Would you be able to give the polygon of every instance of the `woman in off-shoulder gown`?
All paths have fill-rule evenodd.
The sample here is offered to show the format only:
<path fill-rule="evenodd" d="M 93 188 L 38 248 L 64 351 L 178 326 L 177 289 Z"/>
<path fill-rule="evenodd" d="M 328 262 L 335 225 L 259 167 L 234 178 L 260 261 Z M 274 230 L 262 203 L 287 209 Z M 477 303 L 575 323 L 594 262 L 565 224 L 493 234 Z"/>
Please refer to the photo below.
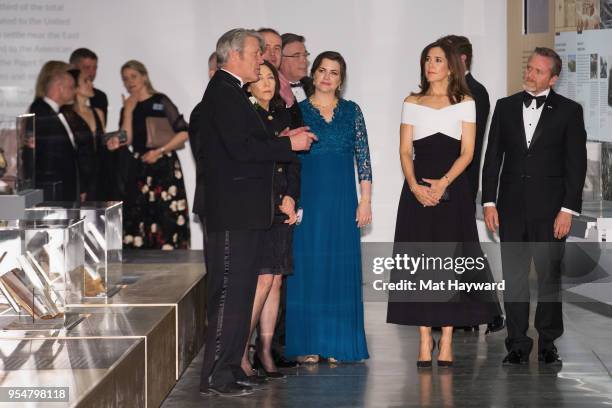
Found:
<path fill-rule="evenodd" d="M 464 171 L 472 160 L 475 137 L 475 104 L 464 81 L 464 73 L 459 58 L 447 44 L 435 42 L 424 48 L 421 57 L 421 91 L 406 98 L 403 106 L 400 136 L 400 153 L 405 179 L 398 208 L 395 235 L 395 253 L 407 252 L 412 256 L 452 258 L 482 257 L 475 218 L 475 205 L 471 195 L 467 175 Z M 426 290 L 390 292 L 387 321 L 396 324 L 420 326 L 421 343 L 417 366 L 430 368 L 435 342 L 431 333 L 431 327 L 442 327 L 442 336 L 439 343 L 438 366 L 452 366 L 452 340 L 453 326 L 470 326 L 490 322 L 496 313 L 495 304 L 482 301 L 461 291 L 441 291 L 430 296 Z M 412 275 L 396 270 L 391 273 L 392 283 L 411 278 L 417 283 L 431 279 L 438 281 L 456 280 L 460 282 L 482 280 L 485 273 L 481 271 L 459 273 L 458 269 L 431 268 L 434 270 L 420 270 Z"/>

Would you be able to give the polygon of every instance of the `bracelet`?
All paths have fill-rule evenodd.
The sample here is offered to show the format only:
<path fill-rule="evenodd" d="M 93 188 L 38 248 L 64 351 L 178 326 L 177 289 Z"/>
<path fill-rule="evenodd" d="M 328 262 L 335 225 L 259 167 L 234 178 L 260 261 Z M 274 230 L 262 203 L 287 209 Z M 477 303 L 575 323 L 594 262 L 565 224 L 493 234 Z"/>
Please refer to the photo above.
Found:
<path fill-rule="evenodd" d="M 161 154 L 165 153 L 165 147 L 161 146 L 163 147 L 161 147 L 158 149 L 160 153 Z"/>
<path fill-rule="evenodd" d="M 447 186 L 451 185 L 450 184 L 450 180 L 449 178 L 446 174 L 442 176 L 444 177 L 442 178 L 445 178 L 447 182 Z"/>

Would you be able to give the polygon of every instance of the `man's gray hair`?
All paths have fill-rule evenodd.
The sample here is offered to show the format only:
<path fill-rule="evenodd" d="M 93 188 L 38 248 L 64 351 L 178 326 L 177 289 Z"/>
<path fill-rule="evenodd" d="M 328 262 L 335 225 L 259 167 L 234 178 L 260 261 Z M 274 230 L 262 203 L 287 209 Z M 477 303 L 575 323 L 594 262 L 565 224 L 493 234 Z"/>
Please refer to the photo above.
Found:
<path fill-rule="evenodd" d="M 237 28 L 229 31 L 222 35 L 219 39 L 216 46 L 217 63 L 218 67 L 223 67 L 226 63 L 232 50 L 242 53 L 244 48 L 245 41 L 247 37 L 252 37 L 258 40 L 262 53 L 265 49 L 265 42 L 263 36 L 255 30 L 241 28 Z"/>

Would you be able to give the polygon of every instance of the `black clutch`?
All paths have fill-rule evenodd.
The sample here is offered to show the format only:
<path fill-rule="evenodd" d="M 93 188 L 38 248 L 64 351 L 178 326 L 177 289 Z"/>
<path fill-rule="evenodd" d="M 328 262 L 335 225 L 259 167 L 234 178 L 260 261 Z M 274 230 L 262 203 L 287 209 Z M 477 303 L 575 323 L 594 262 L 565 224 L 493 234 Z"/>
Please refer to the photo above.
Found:
<path fill-rule="evenodd" d="M 450 193 L 448 187 L 444 192 L 440 200 L 442 202 L 446 202 L 450 201 Z M 421 185 L 428 187 L 431 187 L 431 184 L 422 180 L 418 180 L 417 182 L 420 186 Z"/>

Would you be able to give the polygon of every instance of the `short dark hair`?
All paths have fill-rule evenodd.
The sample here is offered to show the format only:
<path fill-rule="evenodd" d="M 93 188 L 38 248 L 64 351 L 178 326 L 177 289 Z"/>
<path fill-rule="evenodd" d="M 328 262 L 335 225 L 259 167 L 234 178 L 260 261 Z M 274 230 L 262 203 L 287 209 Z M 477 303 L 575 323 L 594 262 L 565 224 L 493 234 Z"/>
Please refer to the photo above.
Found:
<path fill-rule="evenodd" d="M 448 35 L 439 39 L 438 41 L 451 43 L 450 44 L 459 55 L 466 55 L 466 62 L 465 60 L 466 67 L 469 71 L 471 69 L 472 57 L 473 56 L 472 45 L 467 37 L 463 36 L 455 35 Z"/>
<path fill-rule="evenodd" d="M 85 59 L 91 59 L 98 60 L 98 58 L 96 54 L 91 50 L 86 48 L 79 48 L 75 50 L 74 50 L 70 56 L 69 60 L 70 64 L 77 64 L 80 60 Z"/>
<path fill-rule="evenodd" d="M 338 62 L 340 66 L 340 86 L 341 86 L 345 83 L 347 68 L 345 60 L 339 52 L 333 51 L 324 51 L 317 56 L 314 61 L 311 68 L 311 77 L 314 78 L 314 74 L 321 64 L 323 59 L 327 59 Z M 336 91 L 336 96 L 339 97 L 340 95 L 340 87 Z"/>
<path fill-rule="evenodd" d="M 534 50 L 532 55 L 535 54 L 542 56 L 547 57 L 551 59 L 553 63 L 552 69 L 551 70 L 552 76 L 559 76 L 561 72 L 562 66 L 562 61 L 559 55 L 553 50 L 549 48 L 545 47 L 536 47 Z"/>
<path fill-rule="evenodd" d="M 263 27 L 257 30 L 258 33 L 262 34 L 267 33 L 274 34 L 280 37 L 281 37 L 280 33 L 274 29 L 273 28 Z"/>
<path fill-rule="evenodd" d="M 282 47 L 284 49 L 286 45 L 296 42 L 304 43 L 305 41 L 305 37 L 297 34 L 289 33 L 285 33 L 281 35 Z"/>

